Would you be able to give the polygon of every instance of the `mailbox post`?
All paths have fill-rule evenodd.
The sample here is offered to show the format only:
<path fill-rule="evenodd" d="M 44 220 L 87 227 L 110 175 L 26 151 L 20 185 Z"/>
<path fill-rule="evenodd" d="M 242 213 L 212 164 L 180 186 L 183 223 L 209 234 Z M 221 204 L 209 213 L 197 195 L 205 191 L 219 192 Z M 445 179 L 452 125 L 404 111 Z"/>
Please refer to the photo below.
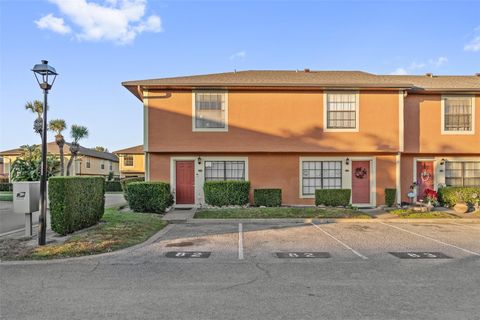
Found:
<path fill-rule="evenodd" d="M 13 197 L 14 213 L 23 213 L 25 216 L 25 235 L 30 237 L 33 235 L 32 224 L 32 213 L 39 210 L 40 188 L 40 181 L 28 181 L 24 182 L 13 182 Z"/>

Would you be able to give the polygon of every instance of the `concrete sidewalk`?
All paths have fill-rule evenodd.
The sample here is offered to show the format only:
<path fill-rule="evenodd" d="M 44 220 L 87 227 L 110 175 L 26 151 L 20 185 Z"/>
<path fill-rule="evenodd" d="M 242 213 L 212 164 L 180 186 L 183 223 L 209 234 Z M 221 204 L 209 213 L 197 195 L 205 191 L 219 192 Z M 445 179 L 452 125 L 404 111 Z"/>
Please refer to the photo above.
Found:
<path fill-rule="evenodd" d="M 185 209 L 175 208 L 166 213 L 162 220 L 164 220 L 170 223 L 186 223 L 191 221 L 194 220 L 194 216 L 197 209 L 197 208 L 193 207 L 195 208 L 191 208 Z"/>

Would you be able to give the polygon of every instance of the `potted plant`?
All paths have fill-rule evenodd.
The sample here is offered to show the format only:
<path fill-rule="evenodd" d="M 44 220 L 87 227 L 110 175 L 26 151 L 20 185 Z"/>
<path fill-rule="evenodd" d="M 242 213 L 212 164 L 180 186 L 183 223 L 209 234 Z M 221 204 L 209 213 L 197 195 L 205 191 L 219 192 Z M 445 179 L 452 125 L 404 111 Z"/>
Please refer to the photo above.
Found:
<path fill-rule="evenodd" d="M 460 192 L 457 191 L 456 194 L 457 203 L 455 204 L 453 208 L 456 213 L 464 214 L 468 212 L 469 210 L 469 206 L 465 199 L 464 195 Z"/>
<path fill-rule="evenodd" d="M 431 189 L 426 189 L 424 193 L 423 203 L 427 203 L 427 208 L 432 209 L 433 207 L 437 207 L 439 204 L 438 198 L 438 194 L 435 190 Z"/>

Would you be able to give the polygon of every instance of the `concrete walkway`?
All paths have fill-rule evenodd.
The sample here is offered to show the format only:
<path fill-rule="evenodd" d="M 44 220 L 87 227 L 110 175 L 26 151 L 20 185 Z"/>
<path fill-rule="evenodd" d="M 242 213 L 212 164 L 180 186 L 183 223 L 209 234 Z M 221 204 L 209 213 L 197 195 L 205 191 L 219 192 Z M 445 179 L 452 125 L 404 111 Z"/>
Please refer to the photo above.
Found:
<path fill-rule="evenodd" d="M 168 212 L 167 212 L 163 218 L 163 220 L 167 221 L 170 223 L 186 223 L 191 220 L 193 220 L 196 210 L 196 208 L 183 209 L 175 208 Z"/>

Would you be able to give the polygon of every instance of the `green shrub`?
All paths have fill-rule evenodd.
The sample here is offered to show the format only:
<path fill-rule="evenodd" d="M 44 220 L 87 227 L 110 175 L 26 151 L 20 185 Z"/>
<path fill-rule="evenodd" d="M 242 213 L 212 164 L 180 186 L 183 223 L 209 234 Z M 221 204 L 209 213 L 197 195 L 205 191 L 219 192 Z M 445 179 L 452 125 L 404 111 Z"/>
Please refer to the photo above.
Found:
<path fill-rule="evenodd" d="M 129 183 L 136 182 L 143 182 L 145 181 L 144 177 L 133 177 L 129 178 L 125 178 L 120 180 L 121 188 L 124 194 L 125 200 L 129 201 L 128 200 L 128 196 L 126 191 L 126 187 Z"/>
<path fill-rule="evenodd" d="M 105 184 L 105 191 L 108 192 L 115 192 L 122 191 L 122 187 L 120 181 L 106 181 Z"/>
<path fill-rule="evenodd" d="M 336 206 L 348 206 L 350 203 L 351 189 L 316 189 L 315 192 L 315 205 Z"/>
<path fill-rule="evenodd" d="M 104 195 L 105 191 L 105 181 L 103 177 L 81 177 L 76 176 L 72 177 L 53 177 L 49 178 L 49 187 L 48 194 L 50 202 L 50 209 L 52 230 L 61 235 L 65 235 L 73 232 L 96 224 L 102 218 L 104 211 L 105 199 Z"/>
<path fill-rule="evenodd" d="M 458 203 L 464 202 L 474 204 L 478 201 L 480 201 L 480 187 L 443 187 L 438 189 L 438 194 L 439 202 L 444 205 L 451 207 Z"/>
<path fill-rule="evenodd" d="M 249 199 L 250 181 L 239 181 L 233 180 L 231 181 L 209 181 L 205 182 L 204 186 L 205 202 L 210 205 L 215 206 L 240 205 L 244 205 L 249 203 Z"/>
<path fill-rule="evenodd" d="M 395 203 L 396 195 L 396 189 L 392 188 L 386 188 L 385 191 L 385 204 L 389 207 L 393 207 Z"/>
<path fill-rule="evenodd" d="M 10 183 L 0 183 L 0 191 L 12 191 L 13 189 L 13 185 Z"/>
<path fill-rule="evenodd" d="M 173 205 L 173 197 L 170 190 L 170 186 L 168 183 L 160 182 L 131 182 L 126 185 L 127 192 L 126 193 L 129 206 L 134 212 L 141 212 L 164 213 L 165 209 Z"/>
<path fill-rule="evenodd" d="M 276 207 L 281 206 L 282 198 L 282 190 L 280 189 L 254 189 L 254 205 L 257 206 Z"/>

